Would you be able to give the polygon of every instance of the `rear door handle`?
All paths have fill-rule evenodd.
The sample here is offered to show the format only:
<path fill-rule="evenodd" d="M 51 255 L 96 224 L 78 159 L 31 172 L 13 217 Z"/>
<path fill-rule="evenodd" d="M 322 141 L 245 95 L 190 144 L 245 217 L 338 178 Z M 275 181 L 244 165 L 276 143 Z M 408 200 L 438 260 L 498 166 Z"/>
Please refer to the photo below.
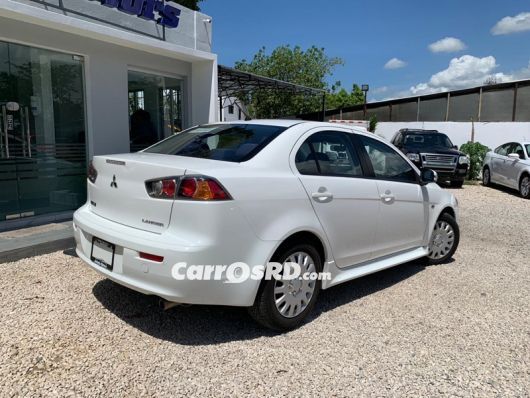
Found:
<path fill-rule="evenodd" d="M 333 199 L 333 194 L 332 194 L 329 192 L 320 192 L 316 193 L 313 193 L 312 196 L 313 200 L 314 200 L 319 203 L 327 203 L 332 201 Z"/>

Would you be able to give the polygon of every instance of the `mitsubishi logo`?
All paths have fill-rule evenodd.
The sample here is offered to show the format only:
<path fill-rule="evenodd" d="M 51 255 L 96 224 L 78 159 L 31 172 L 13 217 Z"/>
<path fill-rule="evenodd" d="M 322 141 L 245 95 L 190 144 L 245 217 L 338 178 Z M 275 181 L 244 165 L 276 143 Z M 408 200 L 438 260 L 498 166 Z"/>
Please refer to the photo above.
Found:
<path fill-rule="evenodd" d="M 110 185 L 112 187 L 110 188 L 114 188 L 117 189 L 118 187 L 116 180 L 116 176 L 114 174 L 113 179 L 113 180 Z"/>

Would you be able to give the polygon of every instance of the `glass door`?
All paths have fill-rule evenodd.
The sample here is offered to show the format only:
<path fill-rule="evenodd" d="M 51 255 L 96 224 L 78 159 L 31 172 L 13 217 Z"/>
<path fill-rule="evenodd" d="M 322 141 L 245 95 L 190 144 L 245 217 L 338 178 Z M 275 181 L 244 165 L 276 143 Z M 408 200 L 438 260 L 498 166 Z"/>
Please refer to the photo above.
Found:
<path fill-rule="evenodd" d="M 129 101 L 130 131 L 130 152 L 137 152 L 161 140 L 183 130 L 182 111 L 182 81 L 174 78 L 134 71 L 129 71 L 129 91 L 128 95 Z"/>
<path fill-rule="evenodd" d="M 83 75 L 83 58 L 0 41 L 0 221 L 76 209 L 86 200 L 85 178 L 86 174 L 85 114 Z"/>

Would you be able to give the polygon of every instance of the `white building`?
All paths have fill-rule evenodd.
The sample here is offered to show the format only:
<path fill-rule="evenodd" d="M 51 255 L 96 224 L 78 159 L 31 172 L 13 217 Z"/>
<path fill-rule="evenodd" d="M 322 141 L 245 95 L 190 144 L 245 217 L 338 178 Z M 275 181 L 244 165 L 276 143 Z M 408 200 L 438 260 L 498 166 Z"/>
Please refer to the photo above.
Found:
<path fill-rule="evenodd" d="M 247 119 L 248 115 L 247 109 L 243 103 L 238 99 L 233 97 L 223 97 L 221 101 L 222 117 L 222 121 L 228 122 L 243 121 Z"/>
<path fill-rule="evenodd" d="M 65 215 L 85 202 L 86 169 L 88 159 L 97 154 L 120 153 L 137 150 L 189 126 L 216 121 L 218 117 L 217 86 L 217 56 L 211 53 L 212 27 L 210 17 L 165 0 L 0 0 L 0 221 L 45 215 Z"/>

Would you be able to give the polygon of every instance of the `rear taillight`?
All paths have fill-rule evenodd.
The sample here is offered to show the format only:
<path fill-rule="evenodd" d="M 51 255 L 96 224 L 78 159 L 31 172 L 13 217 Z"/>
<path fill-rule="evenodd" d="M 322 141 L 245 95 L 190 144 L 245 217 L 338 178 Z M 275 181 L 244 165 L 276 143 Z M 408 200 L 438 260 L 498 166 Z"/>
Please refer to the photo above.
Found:
<path fill-rule="evenodd" d="M 185 177 L 181 179 L 177 197 L 183 199 L 202 201 L 220 201 L 231 200 L 232 198 L 223 186 L 216 180 L 212 178 L 204 176 L 191 176 L 189 177 Z"/>
<path fill-rule="evenodd" d="M 172 178 L 156 180 L 146 182 L 146 186 L 148 194 L 152 197 L 158 199 L 175 199 L 175 197 L 177 186 L 177 180 Z"/>
<path fill-rule="evenodd" d="M 179 178 L 169 178 L 147 181 L 145 186 L 150 197 L 157 199 L 180 199 L 202 201 L 218 201 L 231 200 L 232 198 L 223 186 L 216 180 L 210 177 L 202 176 L 190 176 Z"/>
<path fill-rule="evenodd" d="M 89 181 L 94 184 L 96 182 L 98 174 L 97 171 L 94 166 L 92 160 L 89 164 L 88 171 L 88 176 L 87 176 Z"/>

